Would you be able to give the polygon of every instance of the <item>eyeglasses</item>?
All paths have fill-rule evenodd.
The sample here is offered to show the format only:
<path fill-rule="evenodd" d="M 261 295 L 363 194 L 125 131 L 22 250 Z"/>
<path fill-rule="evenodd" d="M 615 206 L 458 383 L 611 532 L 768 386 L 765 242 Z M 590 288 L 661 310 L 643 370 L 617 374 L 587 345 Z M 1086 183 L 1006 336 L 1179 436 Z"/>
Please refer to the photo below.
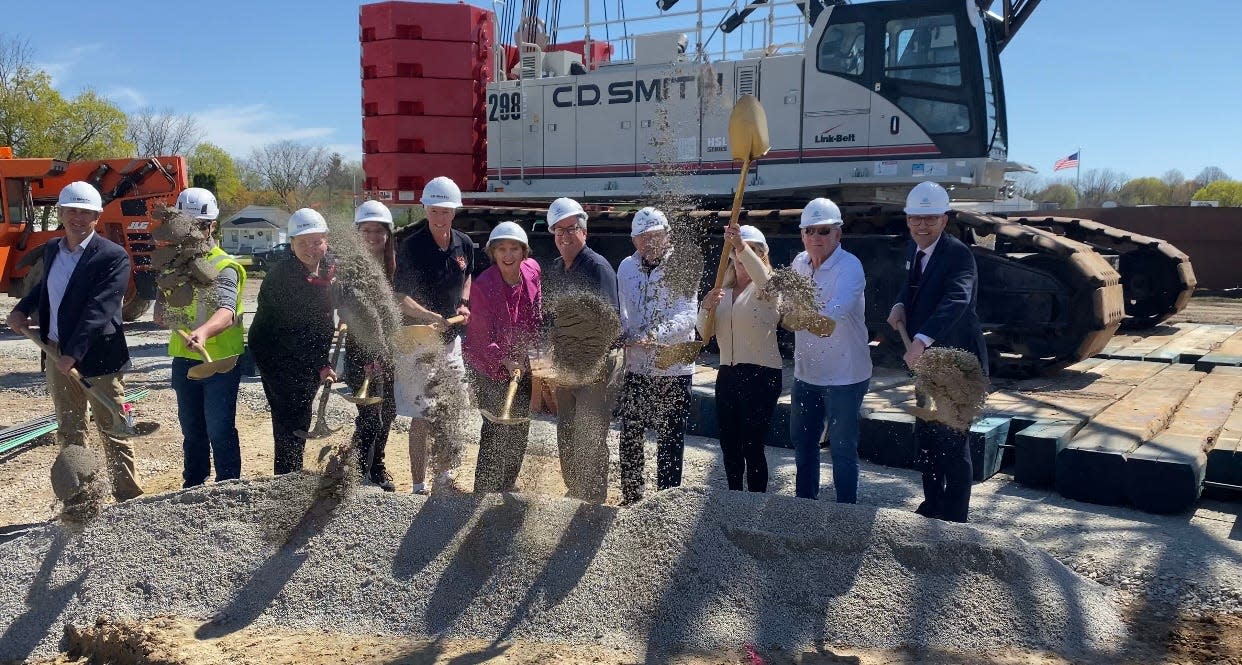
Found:
<path fill-rule="evenodd" d="M 910 225 L 933 225 L 940 220 L 940 215 L 918 215 L 916 216 L 907 216 L 907 223 Z"/>
<path fill-rule="evenodd" d="M 576 224 L 569 227 L 552 227 L 550 230 L 554 236 L 558 237 L 574 233 L 582 229 L 579 225 Z"/>
<path fill-rule="evenodd" d="M 831 234 L 836 226 L 828 225 L 830 226 L 822 226 L 803 228 L 802 231 L 804 235 L 813 235 L 826 236 Z"/>

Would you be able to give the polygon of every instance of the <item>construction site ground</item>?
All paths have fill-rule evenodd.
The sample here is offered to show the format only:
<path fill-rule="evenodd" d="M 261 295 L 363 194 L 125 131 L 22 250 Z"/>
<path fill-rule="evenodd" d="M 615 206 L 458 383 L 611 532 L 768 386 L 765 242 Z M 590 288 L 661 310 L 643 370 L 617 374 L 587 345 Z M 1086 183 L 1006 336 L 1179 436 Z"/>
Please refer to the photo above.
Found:
<path fill-rule="evenodd" d="M 1125 662 L 1242 663 L 1242 506 L 1237 497 L 1201 500 L 1191 513 L 1169 516 L 1149 515 L 1130 508 L 1093 505 L 1064 499 L 1051 490 L 1029 489 L 1002 473 L 974 487 L 970 521 L 981 528 L 1017 535 L 1077 573 L 1113 591 L 1117 608 L 1130 628 L 1129 644 L 1116 653 Z M 422 640 L 341 628 L 339 632 L 293 626 L 253 625 L 216 637 L 195 636 L 205 616 L 134 617 L 118 615 L 76 627 L 60 646 L 95 653 L 107 662 L 176 663 L 589 663 L 616 664 L 645 662 L 628 651 L 575 644 L 447 638 Z M 159 421 L 162 427 L 155 435 L 135 440 L 138 470 L 148 494 L 171 493 L 181 488 L 181 445 L 165 347 L 168 333 L 146 319 L 127 328 L 135 368 L 127 377 L 128 388 L 150 388 L 150 395 L 136 405 L 140 418 Z M 1067 663 L 1057 654 L 1020 650 L 980 652 L 904 649 L 861 649 L 845 644 L 808 644 L 776 650 L 760 643 L 755 648 L 762 661 L 755 661 L 739 641 L 661 661 L 700 665 L 711 663 Z M 47 476 L 57 449 L 51 436 L 0 459 L 0 543 L 17 538 L 55 516 L 57 509 Z M 0 336 L 0 426 L 9 426 L 51 413 L 35 347 L 6 330 Z M 270 477 L 273 461 L 270 422 L 259 380 L 243 379 L 238 415 L 245 478 Z M 863 463 L 859 504 L 911 512 L 922 498 L 918 472 Z M 552 420 L 536 418 L 518 488 L 528 495 L 563 496 Z M 717 441 L 692 436 L 687 439 L 684 486 L 725 486 Z M 1170 323 L 1236 324 L 1242 321 L 1242 298 L 1198 297 Z M 411 483 L 405 437 L 409 422 L 399 418 L 386 456 L 399 492 L 409 492 Z M 794 459 L 792 450 L 769 448 L 770 493 L 793 495 Z M 472 487 L 475 446 L 468 446 L 456 478 L 463 487 Z M 609 506 L 620 502 L 614 430 Z M 342 400 L 333 400 L 332 411 L 340 422 L 350 419 L 354 408 Z M 319 447 L 312 442 L 307 451 L 307 468 L 315 468 Z M 261 279 L 246 283 L 251 312 Z M 831 477 L 830 459 L 823 455 L 825 486 Z M 0 297 L 0 311 L 9 312 L 14 300 Z M 329 441 L 342 441 L 352 429 L 349 425 Z M 66 654 L 47 662 L 77 662 Z"/>

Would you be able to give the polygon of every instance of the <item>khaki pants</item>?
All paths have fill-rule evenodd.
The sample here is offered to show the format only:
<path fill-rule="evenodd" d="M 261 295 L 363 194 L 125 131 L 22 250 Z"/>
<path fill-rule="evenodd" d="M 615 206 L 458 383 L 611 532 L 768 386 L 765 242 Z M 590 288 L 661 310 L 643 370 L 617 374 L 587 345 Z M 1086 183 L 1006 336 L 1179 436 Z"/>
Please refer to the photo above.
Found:
<path fill-rule="evenodd" d="M 606 362 L 605 379 L 595 384 L 573 387 L 560 387 L 556 389 L 557 411 L 557 437 L 562 476 L 570 497 L 593 503 L 603 503 L 607 497 L 609 456 L 607 437 L 622 375 L 623 356 L 620 350 L 613 350 Z"/>
<path fill-rule="evenodd" d="M 85 390 L 82 385 L 72 378 L 60 373 L 49 359 L 45 373 L 49 392 L 52 398 L 58 425 L 57 440 L 62 447 L 68 445 L 86 445 L 87 417 L 87 405 L 97 399 Z M 143 491 L 137 481 L 133 449 L 125 440 L 114 437 L 107 432 L 112 420 L 111 411 L 104 406 L 92 405 L 93 415 L 102 441 L 109 473 L 112 481 L 114 496 L 119 502 L 142 495 Z M 122 406 L 124 389 L 121 372 L 89 378 L 89 383 L 117 404 Z"/>

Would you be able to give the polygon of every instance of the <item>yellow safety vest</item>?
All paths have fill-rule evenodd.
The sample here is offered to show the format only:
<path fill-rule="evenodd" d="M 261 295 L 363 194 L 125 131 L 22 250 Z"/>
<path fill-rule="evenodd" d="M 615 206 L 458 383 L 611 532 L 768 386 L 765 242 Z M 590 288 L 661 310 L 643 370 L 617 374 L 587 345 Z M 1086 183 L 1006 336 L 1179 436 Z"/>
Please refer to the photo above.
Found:
<path fill-rule="evenodd" d="M 206 350 L 213 360 L 239 355 L 243 352 L 245 339 L 243 320 L 243 305 L 242 298 L 246 277 L 246 272 L 233 256 L 229 255 L 217 246 L 212 248 L 205 258 L 218 270 L 234 268 L 238 275 L 237 291 L 235 307 L 235 323 L 205 342 Z M 188 306 L 181 308 L 169 308 L 166 317 L 169 321 L 192 322 L 191 330 L 205 323 L 219 307 L 213 307 L 208 311 L 209 305 L 199 298 L 201 289 L 196 289 L 194 299 Z M 174 330 L 170 336 L 168 351 L 170 356 L 198 360 L 202 360 L 201 355 L 189 349 L 184 339 Z"/>

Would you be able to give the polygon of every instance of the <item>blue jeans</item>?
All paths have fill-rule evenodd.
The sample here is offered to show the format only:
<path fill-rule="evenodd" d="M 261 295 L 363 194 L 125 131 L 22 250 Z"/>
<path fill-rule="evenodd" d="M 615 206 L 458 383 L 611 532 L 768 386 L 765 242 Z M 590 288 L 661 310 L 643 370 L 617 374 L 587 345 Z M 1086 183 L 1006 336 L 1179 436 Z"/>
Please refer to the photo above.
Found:
<path fill-rule="evenodd" d="M 857 383 L 839 386 L 819 386 L 795 380 L 792 392 L 790 431 L 795 450 L 796 470 L 796 497 L 817 499 L 820 488 L 820 443 L 826 422 L 831 446 L 833 477 L 837 503 L 856 503 L 859 471 L 858 453 L 860 413 L 862 401 L 870 385 L 868 379 Z"/>
<path fill-rule="evenodd" d="M 210 474 L 212 459 L 214 455 L 217 481 L 239 478 L 241 470 L 239 437 L 235 422 L 236 408 L 241 371 L 239 365 L 225 373 L 216 374 L 202 380 L 189 379 L 187 371 L 201 362 L 175 356 L 172 360 L 172 386 L 177 396 L 179 421 L 183 436 L 184 465 L 183 472 L 183 488 L 203 484 Z"/>

